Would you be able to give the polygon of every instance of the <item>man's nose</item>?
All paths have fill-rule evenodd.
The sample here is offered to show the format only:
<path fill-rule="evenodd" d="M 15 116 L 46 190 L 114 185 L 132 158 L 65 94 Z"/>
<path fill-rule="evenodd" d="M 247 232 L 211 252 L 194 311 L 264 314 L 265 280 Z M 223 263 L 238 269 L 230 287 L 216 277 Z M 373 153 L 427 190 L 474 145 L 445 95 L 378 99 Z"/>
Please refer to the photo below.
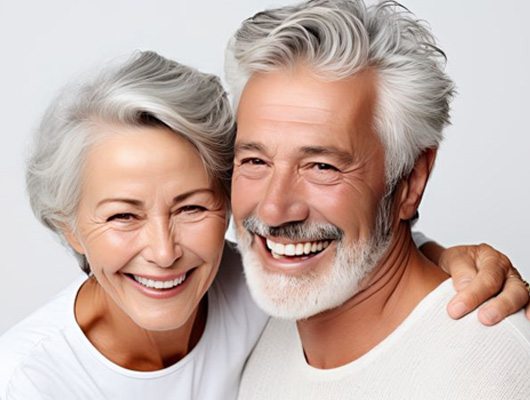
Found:
<path fill-rule="evenodd" d="M 163 217 L 159 217 L 149 221 L 146 232 L 147 236 L 146 257 L 147 261 L 157 265 L 158 267 L 167 268 L 173 266 L 176 260 L 182 256 L 182 250 L 178 242 L 175 228 L 171 223 L 169 218 Z"/>
<path fill-rule="evenodd" d="M 258 217 L 266 224 L 272 226 L 279 226 L 291 222 L 303 221 L 308 218 L 309 212 L 309 207 L 303 192 L 303 182 L 300 182 L 296 173 L 286 168 L 284 169 L 277 168 L 268 178 L 267 185 L 257 211 Z"/>

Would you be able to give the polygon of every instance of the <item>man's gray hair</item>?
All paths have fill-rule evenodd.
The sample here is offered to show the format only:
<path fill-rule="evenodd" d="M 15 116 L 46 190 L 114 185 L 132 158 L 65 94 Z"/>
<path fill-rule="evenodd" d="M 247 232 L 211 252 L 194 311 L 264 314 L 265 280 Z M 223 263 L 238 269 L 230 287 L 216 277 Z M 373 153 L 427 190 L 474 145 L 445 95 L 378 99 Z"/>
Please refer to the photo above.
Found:
<path fill-rule="evenodd" d="M 442 130 L 449 122 L 449 103 L 454 93 L 454 85 L 444 72 L 445 55 L 438 47 L 429 29 L 403 6 L 393 1 L 387 1 L 368 7 L 360 0 L 314 0 L 295 5 L 261 12 L 243 22 L 240 28 L 231 39 L 226 52 L 226 79 L 231 88 L 236 108 L 245 84 L 253 73 L 274 71 L 291 68 L 300 63 L 308 66 L 322 79 L 336 80 L 348 77 L 366 68 L 373 68 L 378 74 L 378 97 L 375 118 L 375 128 L 385 147 L 385 163 L 387 183 L 391 186 L 402 177 L 411 171 L 417 158 L 425 149 L 437 147 L 442 139 Z"/>
<path fill-rule="evenodd" d="M 153 52 L 139 52 L 122 65 L 108 68 L 86 83 L 67 86 L 49 107 L 36 133 L 27 166 L 26 181 L 31 206 L 36 217 L 64 241 L 63 229 L 75 229 L 76 212 L 80 194 L 80 179 L 87 150 L 101 134 L 97 128 L 106 125 L 147 126 L 164 126 L 190 141 L 198 151 L 213 182 L 218 185 L 229 207 L 230 180 L 233 152 L 233 142 L 235 133 L 233 116 L 228 98 L 218 78 L 167 59 Z M 79 259 L 82 269 L 88 273 L 89 269 L 85 257 L 74 252 Z"/>

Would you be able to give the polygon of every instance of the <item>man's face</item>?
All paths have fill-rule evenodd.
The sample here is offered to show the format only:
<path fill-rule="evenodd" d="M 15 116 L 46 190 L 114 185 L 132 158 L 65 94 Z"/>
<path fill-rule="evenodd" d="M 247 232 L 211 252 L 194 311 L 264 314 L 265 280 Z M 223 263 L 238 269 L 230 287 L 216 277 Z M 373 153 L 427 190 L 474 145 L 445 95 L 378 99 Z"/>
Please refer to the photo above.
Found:
<path fill-rule="evenodd" d="M 375 73 L 367 70 L 341 81 L 325 81 L 316 77 L 307 68 L 299 67 L 293 70 L 254 74 L 246 85 L 241 98 L 237 118 L 238 127 L 232 191 L 233 212 L 248 282 L 254 298 L 268 313 L 279 317 L 301 319 L 340 305 L 359 291 L 359 284 L 373 268 L 388 244 L 388 235 L 375 231 L 376 219 L 388 219 L 380 204 L 386 192 L 383 148 L 373 128 L 375 99 Z"/>

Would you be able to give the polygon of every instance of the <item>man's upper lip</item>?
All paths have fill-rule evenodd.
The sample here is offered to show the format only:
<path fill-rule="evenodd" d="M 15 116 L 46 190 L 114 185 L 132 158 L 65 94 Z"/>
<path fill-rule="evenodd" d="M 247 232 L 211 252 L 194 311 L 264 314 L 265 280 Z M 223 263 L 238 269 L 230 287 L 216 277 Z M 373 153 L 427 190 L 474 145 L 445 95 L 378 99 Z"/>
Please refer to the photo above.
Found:
<path fill-rule="evenodd" d="M 306 239 L 302 239 L 295 241 L 286 238 L 274 236 L 262 236 L 255 234 L 260 237 L 264 240 L 269 240 L 275 243 L 284 244 L 284 245 L 289 244 L 294 244 L 310 242 L 318 242 L 331 241 L 335 239 L 316 239 L 318 240 L 308 238 Z"/>

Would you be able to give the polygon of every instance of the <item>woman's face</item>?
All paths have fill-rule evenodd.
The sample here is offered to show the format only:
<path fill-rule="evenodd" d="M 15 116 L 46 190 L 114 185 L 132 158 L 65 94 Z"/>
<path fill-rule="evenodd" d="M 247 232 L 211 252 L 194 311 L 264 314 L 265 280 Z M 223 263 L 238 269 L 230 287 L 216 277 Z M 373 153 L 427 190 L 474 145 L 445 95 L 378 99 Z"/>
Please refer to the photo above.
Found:
<path fill-rule="evenodd" d="M 145 329 L 161 331 L 180 328 L 189 319 L 212 282 L 217 271 L 222 253 L 226 223 L 226 212 L 222 197 L 210 180 L 198 153 L 190 143 L 166 128 L 151 127 L 104 126 L 103 138 L 89 150 L 82 177 L 82 191 L 77 216 L 77 230 L 66 234 L 70 243 L 78 252 L 86 256 L 94 276 L 104 291 L 136 324 Z"/>

